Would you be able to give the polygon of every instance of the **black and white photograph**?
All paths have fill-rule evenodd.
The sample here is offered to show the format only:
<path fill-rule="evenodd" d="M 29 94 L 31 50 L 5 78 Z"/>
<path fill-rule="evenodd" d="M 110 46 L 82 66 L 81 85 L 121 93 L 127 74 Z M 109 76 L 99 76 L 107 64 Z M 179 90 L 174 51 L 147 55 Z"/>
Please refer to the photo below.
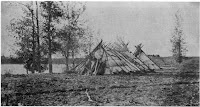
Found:
<path fill-rule="evenodd" d="M 1 1 L 1 106 L 199 106 L 199 48 L 200 2 L 179 2 L 141 1 Z"/>

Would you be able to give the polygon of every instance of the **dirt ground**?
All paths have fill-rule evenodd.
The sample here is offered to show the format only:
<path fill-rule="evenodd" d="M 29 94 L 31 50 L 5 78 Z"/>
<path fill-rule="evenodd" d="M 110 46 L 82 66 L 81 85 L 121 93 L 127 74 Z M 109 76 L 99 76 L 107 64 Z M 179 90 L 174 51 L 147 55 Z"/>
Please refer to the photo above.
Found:
<path fill-rule="evenodd" d="M 64 106 L 62 105 L 71 106 L 96 106 L 94 105 L 107 106 L 111 105 L 114 106 L 120 105 L 127 106 L 190 106 L 199 106 L 199 75 L 195 74 L 179 75 L 175 73 L 161 73 L 142 74 L 122 75 L 113 75 L 91 76 L 83 76 L 72 74 L 43 74 L 21 75 L 1 76 L 1 105 L 8 105 L 41 106 Z"/>

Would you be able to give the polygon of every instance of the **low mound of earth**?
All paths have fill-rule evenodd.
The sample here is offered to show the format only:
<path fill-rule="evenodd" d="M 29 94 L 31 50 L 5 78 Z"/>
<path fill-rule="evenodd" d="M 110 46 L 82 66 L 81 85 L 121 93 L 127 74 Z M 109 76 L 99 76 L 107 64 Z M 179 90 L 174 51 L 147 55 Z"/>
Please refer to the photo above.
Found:
<path fill-rule="evenodd" d="M 88 105 L 94 106 L 98 105 L 103 106 L 108 106 L 110 105 L 115 106 L 119 105 L 124 106 L 188 106 L 186 105 L 195 106 L 199 106 L 199 90 L 198 75 L 191 75 L 186 77 L 182 77 L 175 74 L 151 73 L 153 74 L 115 75 L 89 76 L 85 76 L 64 74 L 43 74 L 21 75 L 12 75 L 6 78 L 3 74 L 1 77 L 1 105 L 13 105 L 36 106 L 90 106 Z"/>

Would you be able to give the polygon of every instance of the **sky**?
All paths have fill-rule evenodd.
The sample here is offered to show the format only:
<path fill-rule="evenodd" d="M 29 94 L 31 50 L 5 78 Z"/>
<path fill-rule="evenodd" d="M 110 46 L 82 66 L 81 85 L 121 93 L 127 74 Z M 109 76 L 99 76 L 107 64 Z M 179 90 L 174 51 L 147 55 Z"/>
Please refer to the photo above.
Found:
<path fill-rule="evenodd" d="M 142 49 L 143 49 L 145 53 L 150 54 L 158 54 L 161 56 L 171 56 L 172 54 L 170 50 L 171 48 L 170 38 L 172 37 L 172 33 L 175 25 L 175 13 L 179 10 L 182 16 L 183 20 L 182 25 L 185 39 L 187 43 L 187 48 L 188 52 L 185 54 L 188 56 L 199 56 L 199 3 L 191 3 L 187 2 L 181 3 L 171 2 L 173 3 L 165 2 L 105 2 L 100 2 L 94 1 L 96 2 L 86 2 L 86 11 L 82 17 L 88 20 L 88 24 L 94 31 L 99 32 L 99 35 L 94 35 L 98 40 L 103 39 L 103 41 L 113 43 L 117 37 L 123 37 L 125 42 L 129 42 L 128 46 L 130 50 L 134 52 L 135 46 L 141 43 L 144 45 Z M 1 4 L 1 54 L 7 56 L 12 55 L 17 48 L 14 44 L 15 39 L 11 36 L 8 36 L 8 32 L 6 31 L 6 27 L 9 23 L 12 18 L 20 17 L 22 10 L 17 6 L 10 6 L 9 3 L 3 2 Z M 54 57 L 59 57 L 55 55 Z"/>

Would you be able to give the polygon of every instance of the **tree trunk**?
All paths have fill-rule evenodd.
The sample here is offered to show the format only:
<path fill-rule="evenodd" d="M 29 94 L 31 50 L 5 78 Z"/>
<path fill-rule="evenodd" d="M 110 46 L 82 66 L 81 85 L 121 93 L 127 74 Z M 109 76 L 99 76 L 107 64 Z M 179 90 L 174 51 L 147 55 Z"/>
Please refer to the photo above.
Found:
<path fill-rule="evenodd" d="M 39 31 L 39 25 L 38 12 L 38 5 L 36 0 L 36 14 L 37 28 L 37 62 L 38 72 L 41 73 L 41 66 L 40 57 L 41 59 L 40 54 L 40 44 Z"/>
<path fill-rule="evenodd" d="M 178 58 L 179 58 L 178 62 L 181 63 L 182 61 L 181 46 L 181 37 L 179 37 L 178 50 Z"/>
<path fill-rule="evenodd" d="M 65 61 L 66 71 L 70 70 L 69 69 L 69 64 L 68 66 L 69 59 L 68 61 L 69 55 L 68 49 L 62 48 L 61 49 L 62 54 L 65 58 Z"/>
<path fill-rule="evenodd" d="M 74 50 L 72 50 L 72 65 L 73 63 L 72 68 L 76 67 L 75 66 L 75 61 L 74 54 Z"/>
<path fill-rule="evenodd" d="M 26 73 L 28 74 L 28 69 L 26 69 Z"/>
<path fill-rule="evenodd" d="M 52 61 L 51 52 L 49 52 L 48 57 L 49 69 L 49 73 L 53 73 L 52 70 Z"/>
<path fill-rule="evenodd" d="M 67 51 L 63 51 L 64 57 L 65 55 L 65 59 L 66 71 L 70 70 L 69 69 L 69 63 L 68 65 L 69 61 L 69 50 L 65 50 Z"/>
<path fill-rule="evenodd" d="M 33 55 L 33 59 L 32 70 L 31 69 L 32 73 L 35 73 L 35 68 L 34 70 L 35 64 L 35 29 L 34 18 L 34 14 L 32 9 L 31 11 L 31 13 L 32 17 L 31 15 L 32 19 L 32 25 L 33 23 L 32 28 L 32 37 L 33 41 L 32 39 L 33 48 L 32 46 Z"/>
<path fill-rule="evenodd" d="M 66 70 L 67 72 L 69 69 L 68 60 L 68 56 L 65 57 Z"/>
<path fill-rule="evenodd" d="M 51 34 L 50 30 L 51 18 L 51 5 L 49 0 L 47 4 L 48 4 L 48 51 L 49 49 L 48 56 L 49 69 L 49 73 L 53 73 L 52 70 L 52 56 L 51 43 Z"/>
<path fill-rule="evenodd" d="M 69 49 L 70 51 L 69 47 L 70 49 L 70 44 L 71 38 L 72 37 L 68 36 L 67 46 L 67 50 L 65 51 L 66 53 L 65 52 L 66 64 L 66 70 L 69 70 Z"/>

